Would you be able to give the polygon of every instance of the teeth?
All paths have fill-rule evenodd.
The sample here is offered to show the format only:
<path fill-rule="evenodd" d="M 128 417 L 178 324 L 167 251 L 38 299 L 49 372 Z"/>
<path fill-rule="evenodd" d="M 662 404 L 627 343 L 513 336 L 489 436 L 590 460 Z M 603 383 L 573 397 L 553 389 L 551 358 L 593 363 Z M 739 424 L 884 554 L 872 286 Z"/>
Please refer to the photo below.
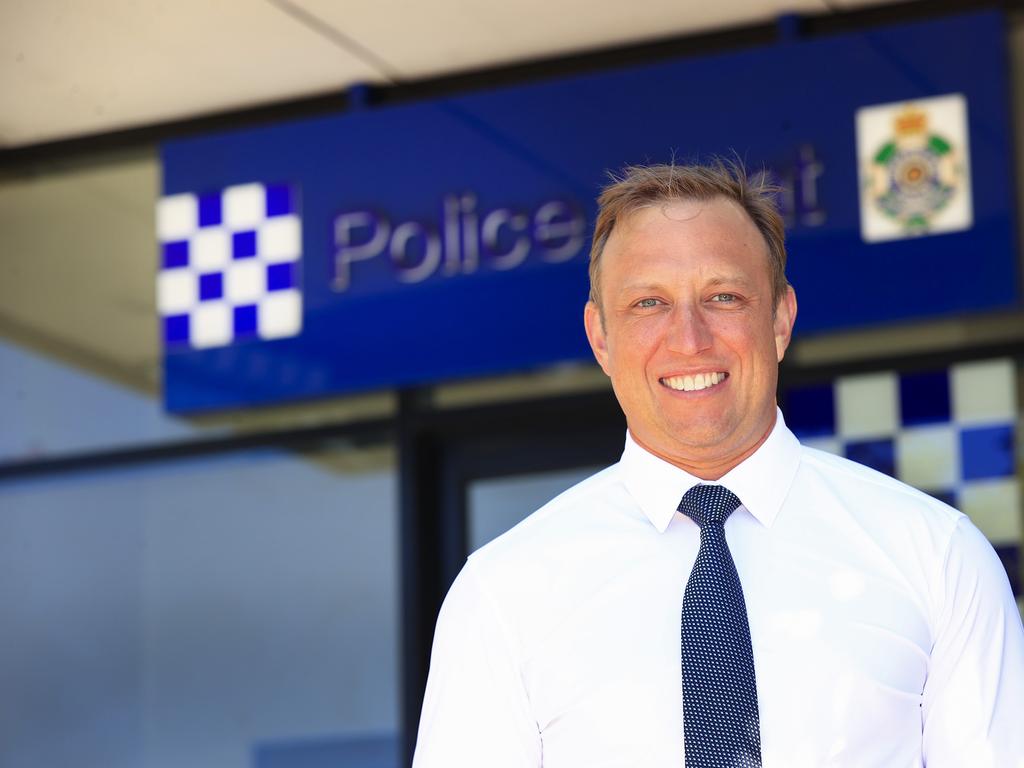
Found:
<path fill-rule="evenodd" d="M 726 374 L 722 372 L 709 373 L 692 375 L 668 377 L 660 380 L 667 386 L 675 390 L 688 391 L 694 391 L 701 390 L 716 385 L 726 378 Z"/>

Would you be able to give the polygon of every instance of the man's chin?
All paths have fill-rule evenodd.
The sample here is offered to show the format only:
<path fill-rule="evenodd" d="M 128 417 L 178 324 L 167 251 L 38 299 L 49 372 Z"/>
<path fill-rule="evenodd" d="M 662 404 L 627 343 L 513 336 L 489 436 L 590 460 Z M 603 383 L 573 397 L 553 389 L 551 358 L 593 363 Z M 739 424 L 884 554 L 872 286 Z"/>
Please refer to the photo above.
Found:
<path fill-rule="evenodd" d="M 653 452 L 677 464 L 702 465 L 735 465 L 754 452 L 767 437 L 774 424 L 774 409 L 770 419 L 765 418 L 765 423 L 750 423 L 744 420 L 736 421 L 727 418 L 713 419 L 679 419 L 662 423 L 656 433 L 648 436 L 657 442 Z"/>
<path fill-rule="evenodd" d="M 689 418 L 667 423 L 662 429 L 667 439 L 682 449 L 704 453 L 727 449 L 730 443 L 734 442 L 735 425 L 723 419 L 711 419 Z"/>
<path fill-rule="evenodd" d="M 657 430 L 641 433 L 631 430 L 634 440 L 649 451 L 675 463 L 682 461 L 687 463 L 713 461 L 726 457 L 735 449 L 734 426 L 719 422 L 695 423 L 692 419 L 685 422 L 662 424 Z"/>

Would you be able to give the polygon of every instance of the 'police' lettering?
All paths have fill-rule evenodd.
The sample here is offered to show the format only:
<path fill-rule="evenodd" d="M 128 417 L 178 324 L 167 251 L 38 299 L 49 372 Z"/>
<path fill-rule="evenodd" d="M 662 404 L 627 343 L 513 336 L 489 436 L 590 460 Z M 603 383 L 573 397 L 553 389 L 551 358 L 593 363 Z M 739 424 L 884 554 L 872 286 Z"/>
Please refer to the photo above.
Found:
<path fill-rule="evenodd" d="M 505 271 L 517 268 L 533 257 L 547 263 L 565 262 L 581 254 L 584 243 L 585 220 L 579 206 L 562 200 L 547 200 L 530 213 L 504 207 L 479 212 L 476 197 L 472 192 L 445 196 L 442 201 L 440 222 L 436 225 L 421 221 L 405 221 L 394 224 L 383 214 L 367 210 L 348 211 L 338 214 L 334 221 L 334 266 L 331 285 L 335 293 L 351 290 L 354 281 L 353 272 L 371 268 L 370 264 L 358 266 L 385 254 L 389 257 L 380 265 L 390 267 L 397 281 L 408 284 L 419 283 L 436 276 L 447 277 L 472 274 L 480 270 Z"/>

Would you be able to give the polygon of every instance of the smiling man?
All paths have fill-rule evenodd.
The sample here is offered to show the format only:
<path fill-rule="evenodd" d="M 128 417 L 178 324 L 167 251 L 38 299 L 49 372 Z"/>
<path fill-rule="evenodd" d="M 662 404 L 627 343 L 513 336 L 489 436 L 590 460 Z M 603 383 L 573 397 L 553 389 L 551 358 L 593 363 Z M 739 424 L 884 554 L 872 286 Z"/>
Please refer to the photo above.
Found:
<path fill-rule="evenodd" d="M 1001 565 L 985 539 L 961 513 L 882 474 L 799 445 L 775 404 L 778 368 L 789 343 L 798 305 L 786 278 L 783 228 L 770 187 L 734 166 L 633 167 L 602 193 L 591 255 L 591 296 L 584 315 L 587 336 L 625 414 L 628 430 L 622 461 L 567 491 L 471 557 L 449 592 L 439 616 L 414 765 L 418 768 L 774 767 L 867 766 L 1024 766 L 1024 632 Z"/>
<path fill-rule="evenodd" d="M 592 265 L 592 295 L 585 309 L 586 330 L 598 361 L 610 377 L 634 439 L 645 450 L 704 479 L 716 480 L 751 454 L 765 441 L 776 420 L 775 399 L 778 366 L 788 345 L 796 314 L 795 292 L 785 282 L 781 265 L 775 278 L 768 264 L 785 256 L 773 254 L 751 218 L 738 203 L 723 196 L 706 199 L 665 200 L 628 214 L 616 226 L 608 212 L 599 219 Z M 781 223 L 765 217 L 773 242 L 781 249 Z"/>

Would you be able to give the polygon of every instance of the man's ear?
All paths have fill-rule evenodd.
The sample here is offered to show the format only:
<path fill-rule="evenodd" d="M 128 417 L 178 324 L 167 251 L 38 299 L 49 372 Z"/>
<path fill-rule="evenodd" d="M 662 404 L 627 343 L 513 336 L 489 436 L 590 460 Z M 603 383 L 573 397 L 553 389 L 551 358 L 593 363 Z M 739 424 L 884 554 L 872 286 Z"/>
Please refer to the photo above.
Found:
<path fill-rule="evenodd" d="M 604 371 L 609 376 L 607 340 L 600 310 L 593 300 L 586 302 L 584 313 L 584 323 L 587 336 L 594 355 L 598 363 Z"/>
<path fill-rule="evenodd" d="M 777 304 L 774 320 L 774 333 L 777 352 L 777 360 L 781 362 L 790 343 L 797 312 L 797 303 L 794 289 L 787 284 L 786 291 Z"/>

